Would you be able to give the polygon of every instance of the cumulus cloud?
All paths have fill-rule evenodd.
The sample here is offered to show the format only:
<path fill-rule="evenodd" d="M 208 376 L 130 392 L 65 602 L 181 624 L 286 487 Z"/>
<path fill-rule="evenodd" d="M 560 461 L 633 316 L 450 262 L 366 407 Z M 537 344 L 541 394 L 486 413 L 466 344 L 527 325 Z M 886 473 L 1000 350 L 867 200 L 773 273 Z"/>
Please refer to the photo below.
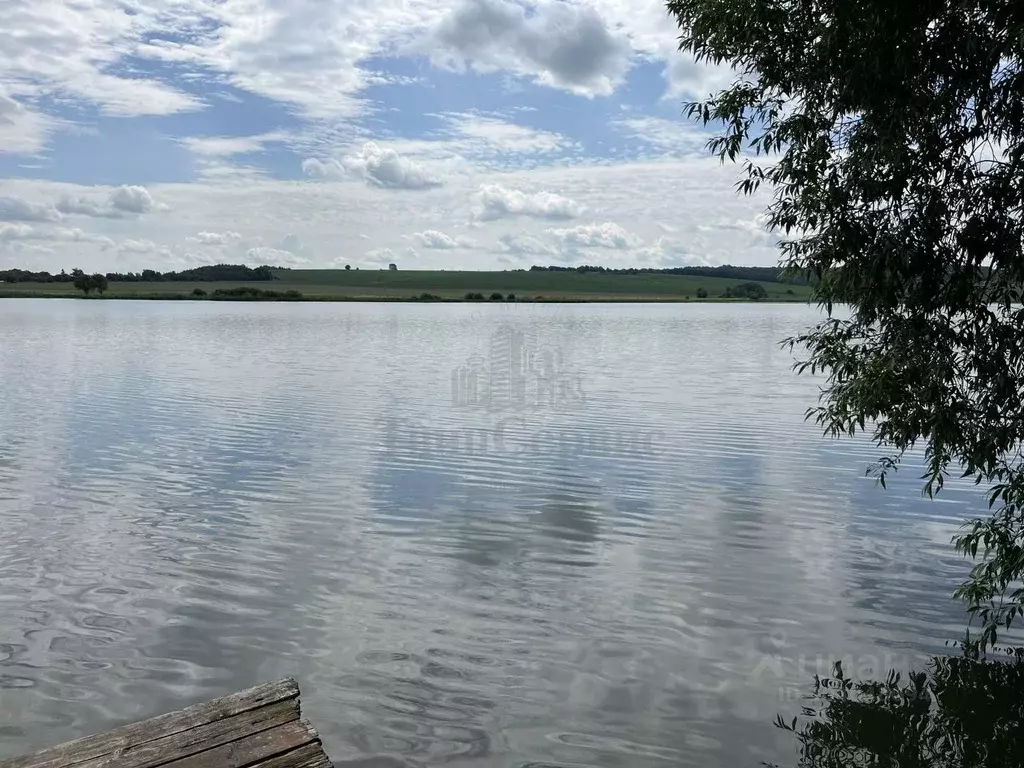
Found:
<path fill-rule="evenodd" d="M 410 4 L 394 0 L 348 0 L 341 2 L 262 0 L 227 0 L 218 3 L 184 2 L 173 15 L 172 29 L 192 39 L 186 44 L 159 39 L 136 43 L 131 50 L 137 55 L 220 72 L 231 85 L 296 107 L 307 116 L 334 120 L 358 116 L 365 108 L 357 93 L 374 80 L 374 73 L 361 67 L 360 62 L 397 37 L 408 35 L 410 27 L 421 26 L 431 3 Z M 148 14 L 140 5 L 136 16 L 155 16 L 155 27 L 165 36 L 170 12 L 165 4 L 157 2 Z"/>
<path fill-rule="evenodd" d="M 610 222 L 577 226 L 573 228 L 547 230 L 549 234 L 565 245 L 576 247 L 598 247 L 619 250 L 624 250 L 638 246 L 642 243 L 639 238 L 626 231 L 620 225 Z"/>
<path fill-rule="evenodd" d="M 71 228 L 47 225 L 40 228 L 18 222 L 16 223 L 0 223 L 0 241 L 46 241 L 62 243 L 89 243 L 96 244 L 102 252 L 114 248 L 114 243 L 109 237 L 86 232 L 79 228 Z"/>
<path fill-rule="evenodd" d="M 413 234 L 437 230 L 455 240 L 463 233 L 477 239 L 472 264 L 480 268 L 499 268 L 506 257 L 541 263 L 561 263 L 573 250 L 544 230 L 612 221 L 643 238 L 652 251 L 578 247 L 582 261 L 627 267 L 634 256 L 686 263 L 697 255 L 712 263 L 775 264 L 778 257 L 772 245 L 756 242 L 752 225 L 770 198 L 763 194 L 748 198 L 734 194 L 735 169 L 702 157 L 669 162 L 574 165 L 513 174 L 479 171 L 472 176 L 452 175 L 447 187 L 427 193 L 385 194 L 361 183 L 317 184 L 266 178 L 238 183 L 196 182 L 146 185 L 155 202 L 153 213 L 109 219 L 67 215 L 59 222 L 17 221 L 42 233 L 67 228 L 61 239 L 12 240 L 9 244 L 39 242 L 56 249 L 43 267 L 51 271 L 78 266 L 94 272 L 127 267 L 117 262 L 117 248 L 84 238 L 73 227 L 108 236 L 170 244 L 174 259 L 185 258 L 189 250 L 206 261 L 242 263 L 251 248 L 264 246 L 308 257 L 312 264 L 324 266 L 337 255 L 366 270 L 365 251 L 388 246 L 400 267 L 413 265 L 403 249 L 413 245 L 433 268 L 466 268 L 468 249 L 426 249 Z M 101 209 L 112 188 L 30 179 L 4 179 L 0 194 L 52 205 L 66 192 L 93 201 Z M 534 206 L 516 203 L 511 189 L 532 200 L 541 191 L 555 193 L 589 209 L 578 219 L 557 219 L 520 215 Z M 481 184 L 498 186 L 501 203 L 485 206 L 476 198 Z M 131 269 L 176 264 L 153 255 L 132 256 Z M 284 240 L 289 231 L 298 235 L 309 250 L 299 254 L 293 239 Z M 483 216 L 499 214 L 490 221 L 473 220 L 475 206 Z M 203 243 L 189 240 L 202 232 L 215 233 Z M 173 206 L 166 214 L 155 212 L 162 201 Z M 672 239 L 657 246 L 657 238 L 665 235 Z M 6 258 L 9 266 L 18 266 L 16 258 Z M 514 251 L 535 252 L 517 258 Z M 518 237 L 534 237 L 541 245 Z M 657 225 L 667 222 L 675 231 Z M 473 230 L 460 226 L 473 222 Z"/>
<path fill-rule="evenodd" d="M 109 200 L 110 205 L 113 210 L 137 214 L 148 213 L 153 207 L 153 200 L 149 193 L 144 187 L 123 185 L 112 191 Z"/>
<path fill-rule="evenodd" d="M 390 248 L 376 248 L 365 253 L 365 261 L 375 264 L 382 264 L 394 262 L 394 255 Z"/>
<path fill-rule="evenodd" d="M 499 237 L 498 242 L 499 248 L 502 252 L 519 256 L 540 256 L 559 257 L 557 249 L 532 236 L 525 234 L 506 234 Z"/>
<path fill-rule="evenodd" d="M 283 236 L 280 241 L 278 247 L 282 250 L 288 251 L 297 255 L 307 255 L 309 250 L 298 235 L 292 233 L 288 233 Z"/>
<path fill-rule="evenodd" d="M 400 155 L 392 148 L 383 148 L 373 142 L 367 142 L 357 153 L 346 155 L 339 159 L 319 160 L 311 157 L 302 163 L 302 170 L 309 175 L 326 179 L 359 178 L 371 185 L 387 189 L 424 190 L 441 186 L 443 182 L 420 165 Z"/>
<path fill-rule="evenodd" d="M 752 219 L 730 219 L 722 218 L 712 223 L 703 224 L 698 228 L 705 231 L 716 230 L 728 230 L 742 236 L 749 245 L 774 247 L 779 240 L 779 236 L 768 229 L 768 216 L 762 212 Z"/>
<path fill-rule="evenodd" d="M 522 216 L 554 220 L 575 218 L 582 215 L 584 208 L 575 201 L 557 194 L 545 191 L 529 193 L 514 189 L 509 189 L 499 184 L 486 184 L 480 186 L 476 198 L 476 204 L 473 210 L 474 217 L 481 221 L 487 221 Z"/>
<path fill-rule="evenodd" d="M 123 253 L 140 254 L 148 253 L 157 251 L 160 248 L 155 243 L 149 240 L 126 239 L 117 245 L 118 250 Z"/>
<path fill-rule="evenodd" d="M 59 211 L 48 205 L 33 203 L 19 197 L 2 195 L 0 199 L 0 221 L 57 222 L 62 218 Z"/>
<path fill-rule="evenodd" d="M 36 233 L 31 225 L 20 223 L 0 223 L 0 241 L 8 241 L 32 239 Z"/>
<path fill-rule="evenodd" d="M 693 57 L 680 52 L 674 47 L 663 52 L 666 60 L 664 74 L 667 85 L 665 98 L 678 98 L 688 95 L 704 96 L 727 87 L 735 77 L 736 72 L 727 65 L 696 62 Z"/>
<path fill-rule="evenodd" d="M 663 237 L 658 240 L 654 245 L 646 246 L 630 251 L 630 256 L 637 266 L 665 267 L 688 266 L 710 266 L 710 262 L 702 256 L 693 252 L 683 244 Z"/>
<path fill-rule="evenodd" d="M 111 191 L 105 200 L 98 200 L 92 197 L 79 195 L 64 195 L 55 206 L 60 213 L 71 215 L 79 215 L 97 218 L 122 218 L 126 216 L 148 213 L 154 209 L 154 202 L 150 194 L 144 187 L 131 185 L 122 185 Z"/>
<path fill-rule="evenodd" d="M 602 16 L 590 5 L 578 5 L 555 1 L 543 2 L 535 6 L 529 14 L 523 5 L 505 0 L 462 0 L 437 26 L 433 33 L 431 57 L 436 65 L 459 70 L 469 67 L 482 72 L 491 72 L 503 69 L 533 77 L 540 83 L 585 95 L 609 95 L 622 80 L 630 65 L 631 47 L 626 36 L 619 31 L 611 31 Z"/>
<path fill-rule="evenodd" d="M 240 233 L 231 231 L 219 232 L 201 231 L 189 239 L 200 244 L 207 245 L 226 245 L 239 242 L 243 237 Z"/>
<path fill-rule="evenodd" d="M 277 266 L 299 266 L 308 264 L 309 260 L 292 252 L 265 246 L 257 246 L 248 250 L 246 254 L 247 262 L 260 265 Z"/>
<path fill-rule="evenodd" d="M 414 233 L 413 238 L 417 244 L 426 249 L 441 250 L 450 250 L 462 247 L 472 247 L 474 241 L 464 237 L 454 238 L 438 230 L 424 230 L 426 231 Z"/>
<path fill-rule="evenodd" d="M 101 217 L 109 215 L 111 211 L 98 202 L 83 196 L 73 195 L 65 195 L 57 202 L 56 206 L 57 210 L 64 214 L 75 215 L 81 215 L 95 217 Z"/>
<path fill-rule="evenodd" d="M 19 256 L 23 254 L 32 257 L 38 255 L 51 256 L 57 253 L 57 249 L 51 246 L 38 243 L 32 243 L 16 242 L 14 243 L 9 243 L 7 247 L 11 250 L 19 254 Z"/>
<path fill-rule="evenodd" d="M 63 242 L 86 243 L 93 243 L 98 245 L 102 251 L 111 249 L 115 247 L 114 241 L 109 237 L 87 232 L 79 228 L 55 227 L 45 233 L 46 239 Z"/>

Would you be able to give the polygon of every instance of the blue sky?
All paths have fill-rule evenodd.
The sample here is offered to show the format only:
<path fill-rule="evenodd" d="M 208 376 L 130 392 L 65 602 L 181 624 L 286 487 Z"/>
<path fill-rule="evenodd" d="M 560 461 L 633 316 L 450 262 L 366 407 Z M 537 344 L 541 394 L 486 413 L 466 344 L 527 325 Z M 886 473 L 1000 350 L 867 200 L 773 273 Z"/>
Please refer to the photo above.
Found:
<path fill-rule="evenodd" d="M 703 96 L 728 82 L 728 71 L 695 65 L 675 50 L 677 31 L 660 3 L 643 0 L 344 0 L 99 0 L 71 5 L 55 0 L 8 0 L 0 8 L 0 267 L 129 269 L 172 268 L 225 261 L 323 267 L 347 263 L 372 267 L 394 260 L 409 268 L 515 268 L 537 263 L 602 263 L 613 267 L 727 263 L 774 263 L 773 238 L 762 229 L 764 199 L 739 199 L 733 189 L 738 170 L 704 155 L 705 131 L 680 117 L 682 101 Z"/>

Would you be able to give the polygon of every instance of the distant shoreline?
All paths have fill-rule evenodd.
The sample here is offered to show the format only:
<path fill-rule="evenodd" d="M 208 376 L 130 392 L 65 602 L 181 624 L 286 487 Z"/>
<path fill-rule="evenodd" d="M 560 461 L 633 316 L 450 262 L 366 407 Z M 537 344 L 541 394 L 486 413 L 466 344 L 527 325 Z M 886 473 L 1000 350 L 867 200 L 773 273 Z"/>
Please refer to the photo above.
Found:
<path fill-rule="evenodd" d="M 729 301 L 790 302 L 806 301 L 813 294 L 810 286 L 766 280 L 758 281 L 716 276 L 651 273 L 632 274 L 543 270 L 501 271 L 340 270 L 303 270 L 269 269 L 270 274 L 261 278 L 164 280 L 158 279 L 110 280 L 101 298 L 94 292 L 87 298 L 157 300 L 324 301 L 478 303 L 676 303 Z M 69 281 L 23 281 L 0 283 L 0 298 L 83 298 L 83 294 Z"/>
<path fill-rule="evenodd" d="M 414 296 L 336 296 L 264 297 L 200 297 L 183 294 L 115 294 L 82 296 L 37 292 L 8 292 L 0 290 L 0 299 L 33 299 L 91 301 L 148 301 L 265 303 L 353 303 L 475 304 L 481 305 L 520 304 L 611 303 L 684 304 L 733 303 L 768 304 L 807 303 L 808 296 L 780 297 L 759 299 L 712 297 L 702 298 L 623 296 L 593 296 L 583 297 L 561 296 L 517 298 L 510 300 L 483 300 L 447 297 L 424 299 Z"/>

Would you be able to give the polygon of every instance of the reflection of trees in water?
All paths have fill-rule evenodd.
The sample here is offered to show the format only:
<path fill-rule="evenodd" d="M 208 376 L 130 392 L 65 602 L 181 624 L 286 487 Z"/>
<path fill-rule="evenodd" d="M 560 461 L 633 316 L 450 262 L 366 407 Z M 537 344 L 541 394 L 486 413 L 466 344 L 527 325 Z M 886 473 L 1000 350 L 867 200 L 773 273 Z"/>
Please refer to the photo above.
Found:
<path fill-rule="evenodd" d="M 539 508 L 539 518 L 550 537 L 575 544 L 589 545 L 597 541 L 600 531 L 600 522 L 593 508 L 597 499 L 581 499 L 579 494 L 567 494 L 553 491 Z"/>
<path fill-rule="evenodd" d="M 366 658 L 363 667 L 339 680 L 343 695 L 363 722 L 348 725 L 347 741 L 364 755 L 400 754 L 405 760 L 441 764 L 456 759 L 483 757 L 491 753 L 493 746 L 489 730 L 493 725 L 495 701 L 470 692 L 474 677 L 465 665 L 449 665 L 444 659 L 428 658 L 440 649 L 428 649 L 426 656 L 415 654 L 392 654 L 393 660 L 420 664 L 420 677 L 415 677 L 369 668 L 374 663 Z"/>
<path fill-rule="evenodd" d="M 1005 659 L 978 659 L 969 654 L 933 658 L 927 670 L 902 676 L 892 671 L 885 680 L 852 680 L 838 664 L 828 678 L 817 678 L 800 718 L 787 721 L 780 714 L 777 726 L 796 735 L 799 753 L 798 768 L 846 768 L 850 766 L 878 766 L 906 768 L 1006 768 L 1024 765 L 1024 648 Z"/>
<path fill-rule="evenodd" d="M 579 478 L 563 475 L 556 480 L 572 487 L 542 489 L 533 503 L 520 499 L 515 507 L 487 507 L 484 499 L 475 504 L 477 492 L 486 493 L 486 488 L 476 489 L 464 502 L 466 507 L 486 511 L 482 516 L 464 515 L 454 527 L 453 556 L 475 565 L 494 566 L 530 560 L 556 558 L 564 565 L 571 565 L 564 557 L 588 555 L 600 537 L 601 523 L 599 512 L 604 506 L 599 486 L 581 486 Z M 567 570 L 566 576 L 579 575 Z"/>

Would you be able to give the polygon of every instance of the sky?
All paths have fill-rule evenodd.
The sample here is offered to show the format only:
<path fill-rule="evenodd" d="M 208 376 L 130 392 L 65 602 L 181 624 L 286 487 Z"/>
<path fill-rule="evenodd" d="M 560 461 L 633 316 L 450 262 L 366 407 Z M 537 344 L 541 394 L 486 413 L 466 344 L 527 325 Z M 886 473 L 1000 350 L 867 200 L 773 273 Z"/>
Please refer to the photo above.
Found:
<path fill-rule="evenodd" d="M 0 7 L 0 269 L 175 270 L 213 263 L 271 264 L 296 268 L 379 267 L 393 262 L 403 269 L 516 269 L 538 264 L 662 267 L 709 264 L 775 264 L 775 238 L 763 229 L 765 197 L 744 198 L 734 191 L 740 168 L 705 154 L 706 130 L 681 116 L 684 101 L 705 97 L 732 80 L 727 68 L 696 64 L 677 50 L 678 29 L 658 0 L 62 0 L 4 0 Z"/>

